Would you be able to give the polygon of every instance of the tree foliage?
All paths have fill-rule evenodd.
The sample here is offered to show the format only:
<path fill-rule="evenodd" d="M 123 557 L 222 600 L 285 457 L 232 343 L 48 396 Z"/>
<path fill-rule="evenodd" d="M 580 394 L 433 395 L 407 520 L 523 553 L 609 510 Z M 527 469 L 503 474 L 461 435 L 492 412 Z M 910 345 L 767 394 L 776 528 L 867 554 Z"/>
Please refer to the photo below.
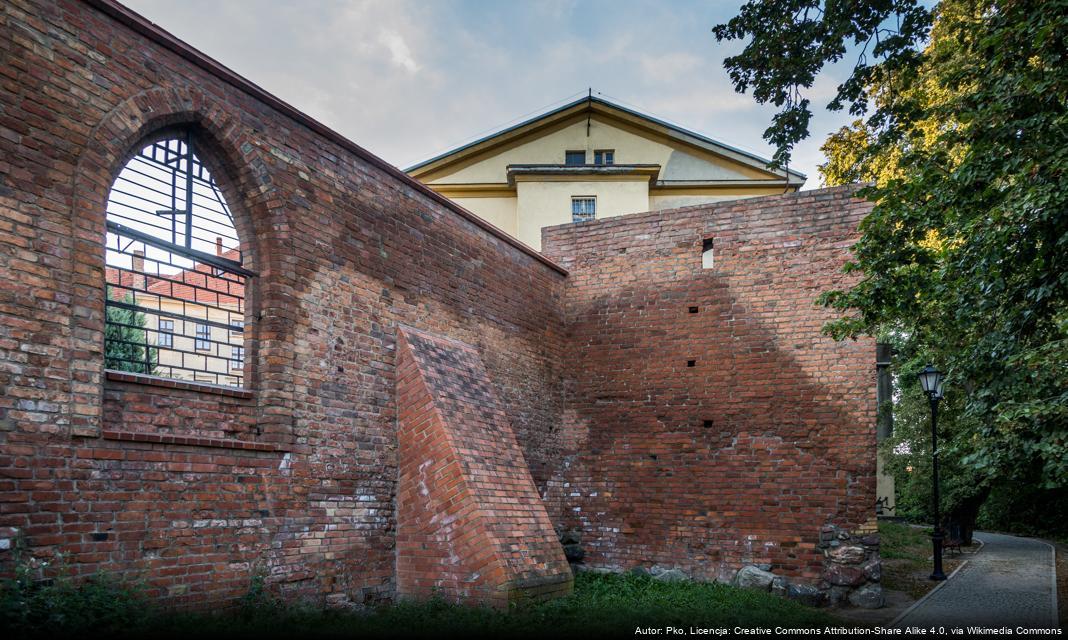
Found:
<path fill-rule="evenodd" d="M 870 182 L 861 194 L 875 202 L 847 268 L 858 277 L 852 289 L 825 293 L 822 300 L 843 313 L 826 330 L 839 339 L 863 334 L 893 335 L 908 367 L 930 360 L 948 372 L 947 447 L 956 452 L 959 476 L 978 488 L 1009 478 L 1050 490 L 1068 487 L 1068 191 L 1068 0 L 1036 1 L 944 0 L 929 10 L 914 0 L 835 3 L 816 0 L 753 0 L 715 34 L 720 39 L 751 38 L 743 52 L 724 62 L 737 88 L 782 108 L 764 137 L 777 146 L 776 162 L 788 162 L 791 146 L 808 135 L 809 104 L 803 95 L 821 68 L 843 58 L 851 45 L 861 47 L 858 64 L 827 108 L 848 109 L 858 119 L 826 140 L 827 163 L 820 169 L 828 182 Z"/>
<path fill-rule="evenodd" d="M 146 319 L 144 314 L 130 309 L 108 306 L 106 312 L 107 320 L 105 328 L 105 368 L 112 370 L 148 374 L 154 374 L 158 360 L 158 349 L 147 344 Z M 128 294 L 123 301 L 128 304 L 133 304 L 132 298 Z M 108 299 L 111 299 L 111 287 L 107 286 Z"/>

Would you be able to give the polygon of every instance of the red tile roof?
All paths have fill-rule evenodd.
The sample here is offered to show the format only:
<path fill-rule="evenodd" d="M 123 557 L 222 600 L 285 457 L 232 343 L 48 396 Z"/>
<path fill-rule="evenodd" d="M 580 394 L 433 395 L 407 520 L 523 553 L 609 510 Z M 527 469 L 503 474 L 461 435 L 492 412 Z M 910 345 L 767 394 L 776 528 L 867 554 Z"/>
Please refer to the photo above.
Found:
<path fill-rule="evenodd" d="M 164 297 L 211 305 L 237 305 L 244 296 L 243 277 L 230 275 L 223 277 L 216 276 L 216 268 L 203 263 L 197 263 L 193 269 L 185 269 L 175 274 L 166 274 L 160 277 L 149 275 L 145 275 L 111 266 L 106 267 L 105 281 L 113 285 L 111 295 L 113 299 L 120 300 L 131 290 L 142 292 L 146 290 L 150 293 Z M 220 257 L 235 261 L 240 261 L 240 253 L 238 249 L 230 249 L 220 254 Z M 147 287 L 139 285 L 143 277 Z"/>

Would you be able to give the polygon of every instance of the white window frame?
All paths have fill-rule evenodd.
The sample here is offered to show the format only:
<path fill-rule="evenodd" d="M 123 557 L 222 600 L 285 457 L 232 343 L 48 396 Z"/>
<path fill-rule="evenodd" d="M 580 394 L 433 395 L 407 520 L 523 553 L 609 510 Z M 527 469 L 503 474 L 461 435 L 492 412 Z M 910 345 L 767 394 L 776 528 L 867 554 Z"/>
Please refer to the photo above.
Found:
<path fill-rule="evenodd" d="M 596 219 L 597 200 L 596 196 L 584 195 L 582 196 L 572 196 L 571 200 L 572 206 L 571 211 L 572 223 L 580 222 L 584 222 Z M 592 205 L 591 210 L 585 210 L 590 202 Z M 583 203 L 580 207 L 576 207 L 579 203 Z"/>
<path fill-rule="evenodd" d="M 195 323 L 195 350 L 202 351 L 211 351 L 211 329 L 210 325 L 198 323 Z M 207 337 L 202 337 L 202 334 L 206 334 Z"/>
<path fill-rule="evenodd" d="M 586 164 L 586 155 L 587 155 L 585 150 L 577 150 L 574 149 L 570 150 L 565 150 L 564 166 L 582 166 Z M 572 154 L 582 154 L 582 163 L 575 164 L 568 162 L 568 156 Z"/>
<path fill-rule="evenodd" d="M 594 164 L 598 166 L 609 166 L 614 165 L 614 149 L 600 149 L 594 151 Z"/>
<path fill-rule="evenodd" d="M 174 324 L 174 320 L 162 318 L 159 321 L 157 333 L 157 346 L 171 348 L 173 348 Z M 165 322 L 167 326 L 165 328 Z"/>

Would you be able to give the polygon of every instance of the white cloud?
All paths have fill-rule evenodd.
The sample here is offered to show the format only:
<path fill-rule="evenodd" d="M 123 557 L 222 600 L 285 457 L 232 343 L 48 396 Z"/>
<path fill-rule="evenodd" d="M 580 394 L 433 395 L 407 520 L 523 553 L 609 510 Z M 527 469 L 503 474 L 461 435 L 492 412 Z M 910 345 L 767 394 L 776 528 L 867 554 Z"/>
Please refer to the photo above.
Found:
<path fill-rule="evenodd" d="M 379 35 L 379 42 L 386 47 L 390 54 L 393 63 L 410 73 L 415 73 L 420 70 L 420 65 L 415 61 L 409 48 L 403 37 L 398 33 L 390 29 L 383 29 Z"/>
<path fill-rule="evenodd" d="M 721 60 L 739 47 L 717 44 L 709 29 L 732 15 L 734 5 L 689 0 L 661 3 L 644 0 L 546 0 L 500 3 L 472 0 L 323 0 L 295 3 L 282 0 L 182 0 L 123 0 L 129 6 L 211 56 L 388 161 L 402 166 L 425 158 L 444 147 L 566 97 L 584 93 L 588 87 L 696 131 L 767 156 L 772 152 L 760 137 L 775 111 L 733 91 Z M 849 121 L 848 117 L 817 112 L 812 124 L 814 136 L 797 147 L 796 168 L 815 177 L 823 135 Z M 821 108 L 836 82 L 821 76 L 812 91 L 814 107 Z"/>

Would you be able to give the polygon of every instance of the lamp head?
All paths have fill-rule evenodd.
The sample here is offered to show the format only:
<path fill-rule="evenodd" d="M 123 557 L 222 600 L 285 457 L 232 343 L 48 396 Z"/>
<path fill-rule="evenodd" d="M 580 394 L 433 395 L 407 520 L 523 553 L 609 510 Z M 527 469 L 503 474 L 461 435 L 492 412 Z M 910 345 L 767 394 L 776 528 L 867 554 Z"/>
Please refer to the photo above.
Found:
<path fill-rule="evenodd" d="M 943 384 L 943 378 L 942 373 L 935 368 L 930 363 L 918 374 L 923 391 L 931 397 L 940 398 L 942 394 Z"/>

